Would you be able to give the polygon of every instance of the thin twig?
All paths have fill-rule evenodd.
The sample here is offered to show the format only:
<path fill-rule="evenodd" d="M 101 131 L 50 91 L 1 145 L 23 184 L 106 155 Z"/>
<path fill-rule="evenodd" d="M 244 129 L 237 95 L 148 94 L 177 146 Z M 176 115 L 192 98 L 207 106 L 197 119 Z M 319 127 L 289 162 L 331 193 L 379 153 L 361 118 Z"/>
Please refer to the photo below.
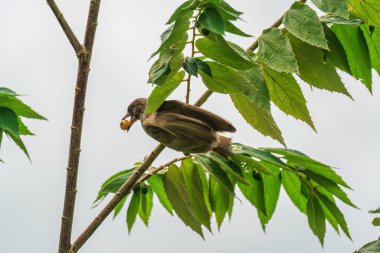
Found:
<path fill-rule="evenodd" d="M 56 4 L 54 0 L 47 0 L 47 2 L 54 14 L 61 26 L 68 39 L 69 40 L 77 55 L 78 56 L 81 54 L 86 52 L 84 48 L 80 43 L 76 36 L 67 22 L 59 8 Z"/>
<path fill-rule="evenodd" d="M 81 147 L 81 142 L 82 130 L 85 107 L 86 90 L 90 68 L 91 53 L 93 47 L 95 34 L 100 2 L 100 0 L 91 0 L 89 8 L 89 12 L 85 35 L 85 40 L 84 44 L 86 49 L 84 54 L 78 54 L 79 63 L 75 93 L 72 121 L 70 143 L 67 171 L 65 196 L 62 219 L 59 246 L 59 253 L 68 253 L 71 246 L 71 237 L 77 186 L 78 171 Z M 64 25 L 63 28 L 66 34 L 66 31 Z"/>

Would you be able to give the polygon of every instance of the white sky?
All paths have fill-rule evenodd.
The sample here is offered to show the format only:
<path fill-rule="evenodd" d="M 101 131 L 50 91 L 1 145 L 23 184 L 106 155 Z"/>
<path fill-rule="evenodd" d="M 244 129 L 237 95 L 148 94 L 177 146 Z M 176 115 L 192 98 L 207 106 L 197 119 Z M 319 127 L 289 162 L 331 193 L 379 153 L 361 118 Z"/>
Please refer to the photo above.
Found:
<path fill-rule="evenodd" d="M 265 235 L 261 230 L 255 209 L 245 201 L 241 204 L 236 201 L 232 221 L 224 224 L 220 233 L 215 229 L 214 235 L 207 234 L 205 241 L 183 225 L 179 218 L 170 217 L 156 200 L 148 230 L 140 220 L 129 237 L 123 214 L 114 222 L 109 218 L 82 249 L 83 253 L 131 251 L 141 253 L 156 251 L 170 253 L 179 252 L 292 252 L 327 253 L 352 252 L 364 243 L 377 238 L 380 231 L 370 225 L 372 217 L 366 211 L 380 206 L 380 166 L 378 160 L 380 149 L 379 136 L 380 122 L 379 77 L 374 77 L 374 96 L 370 95 L 361 84 L 348 77 L 343 77 L 356 102 L 340 95 L 318 90 L 311 91 L 307 85 L 302 86 L 318 132 L 314 133 L 306 124 L 288 117 L 274 107 L 274 115 L 290 148 L 298 149 L 317 159 L 340 168 L 339 172 L 354 189 L 349 195 L 362 211 L 340 205 L 345 213 L 355 243 L 343 237 L 339 238 L 329 226 L 324 250 L 308 228 L 306 217 L 300 214 L 282 191 L 276 212 Z M 27 0 L 0 1 L 0 86 L 6 86 L 26 96 L 22 99 L 50 120 L 48 122 L 34 121 L 26 122 L 37 136 L 24 139 L 32 157 L 32 165 L 14 144 L 5 139 L 1 151 L 1 158 L 7 162 L 0 165 L 0 252 L 54 253 L 57 248 L 67 159 L 73 95 L 77 65 L 73 50 L 45 1 Z M 146 83 L 148 70 L 151 62 L 147 63 L 148 56 L 159 46 L 159 36 L 165 29 L 164 25 L 171 13 L 182 1 L 156 0 L 137 1 L 116 0 L 102 2 L 88 89 L 79 181 L 74 227 L 74 237 L 89 223 L 100 209 L 90 209 L 100 184 L 113 173 L 129 167 L 136 161 L 141 160 L 157 143 L 149 138 L 137 124 L 129 134 L 119 130 L 119 120 L 124 115 L 127 106 L 134 98 L 148 95 L 151 89 Z M 243 18 L 247 21 L 238 23 L 242 29 L 253 35 L 258 35 L 285 11 L 293 1 L 234 0 L 232 5 L 245 12 Z M 252 146 L 279 147 L 278 143 L 262 136 L 245 123 L 226 96 L 214 95 L 204 107 L 232 120 L 239 129 L 233 139 Z M 61 0 L 58 4 L 80 39 L 83 35 L 89 1 Z M 193 85 L 193 102 L 205 89 L 198 80 Z M 245 39 L 230 37 L 231 40 L 245 47 L 251 44 L 254 38 Z M 156 164 L 163 162 L 175 156 L 175 152 L 166 150 Z M 183 88 L 171 97 L 182 99 Z"/>

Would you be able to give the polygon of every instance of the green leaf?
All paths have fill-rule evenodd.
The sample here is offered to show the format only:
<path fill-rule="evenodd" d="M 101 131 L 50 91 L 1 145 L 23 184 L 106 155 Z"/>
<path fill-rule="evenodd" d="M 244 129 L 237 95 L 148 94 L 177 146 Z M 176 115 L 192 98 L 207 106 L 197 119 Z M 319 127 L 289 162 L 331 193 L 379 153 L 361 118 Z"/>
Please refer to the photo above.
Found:
<path fill-rule="evenodd" d="M 264 166 L 263 163 L 257 161 L 251 158 L 250 156 L 237 154 L 233 153 L 229 158 L 233 160 L 234 162 L 240 166 L 243 171 L 244 171 L 247 169 L 250 171 L 254 171 L 262 173 L 268 175 L 277 175 L 274 173 L 269 169 Z"/>
<path fill-rule="evenodd" d="M 350 11 L 356 16 L 364 21 L 370 25 L 380 27 L 380 2 L 377 0 L 348 0 L 349 4 Z"/>
<path fill-rule="evenodd" d="M 173 58 L 173 56 L 167 64 L 167 66 L 165 72 L 161 73 L 159 73 L 160 70 L 158 70 L 159 66 L 155 66 L 155 64 L 154 63 L 150 71 L 156 71 L 156 70 L 159 72 L 154 73 L 149 72 L 151 73 L 150 74 L 153 79 L 149 79 L 148 82 L 157 84 L 157 85 L 161 86 L 165 84 L 173 78 L 178 72 L 182 66 L 182 61 L 183 63 L 184 57 L 182 53 Z"/>
<path fill-rule="evenodd" d="M 216 219 L 219 231 L 225 216 L 229 210 L 229 206 L 230 196 L 229 192 L 219 183 L 214 178 L 210 177 L 209 180 L 210 183 L 209 188 L 209 193 L 211 206 L 212 210 L 215 214 Z"/>
<path fill-rule="evenodd" d="M 296 59 L 290 43 L 287 37 L 283 34 L 279 28 L 274 28 L 265 30 L 259 38 L 259 46 L 258 55 L 261 59 L 265 65 L 279 72 L 298 72 L 298 67 Z"/>
<path fill-rule="evenodd" d="M 131 200 L 128 207 L 126 221 L 127 221 L 128 231 L 130 233 L 135 222 L 137 217 L 138 211 L 140 206 L 141 198 L 141 191 L 137 191 L 133 193 Z"/>
<path fill-rule="evenodd" d="M 189 74 L 198 77 L 198 65 L 196 59 L 192 57 L 190 57 L 185 60 L 183 66 L 182 64 L 183 69 Z"/>
<path fill-rule="evenodd" d="M 206 155 L 209 157 L 218 164 L 221 169 L 231 176 L 239 181 L 244 184 L 249 185 L 249 183 L 245 180 L 244 176 L 240 167 L 232 161 L 223 157 L 220 155 L 216 153 L 213 152 Z"/>
<path fill-rule="evenodd" d="M 272 70 L 268 68 L 264 68 L 264 74 L 267 84 L 269 91 L 270 96 L 275 105 L 285 113 L 305 122 L 311 127 L 315 130 L 315 128 L 306 105 L 306 101 L 303 94 L 301 89 L 297 82 L 291 74 L 285 73 L 280 73 L 276 71 Z"/>
<path fill-rule="evenodd" d="M 362 25 L 361 28 L 362 31 L 366 40 L 369 50 L 371 62 L 373 67 L 377 72 L 380 76 L 380 28 L 375 28 L 374 30 L 372 26 L 371 28 L 367 25 Z"/>
<path fill-rule="evenodd" d="M 11 97 L 7 96 L 9 97 L 0 97 L 0 107 L 6 107 L 14 111 L 18 116 L 35 119 L 46 120 L 46 118 L 45 118 L 33 110 L 27 105 L 22 102 L 22 101 L 15 97 Z"/>
<path fill-rule="evenodd" d="M 162 176 L 158 174 L 156 174 L 148 179 L 147 181 L 149 185 L 158 198 L 163 207 L 172 215 L 173 215 L 173 209 L 168 198 L 167 194 L 166 194 L 162 180 Z"/>
<path fill-rule="evenodd" d="M 335 196 L 348 205 L 353 206 L 351 207 L 357 208 L 357 206 L 353 204 L 351 200 L 349 199 L 347 195 L 337 184 L 326 178 L 317 174 L 311 172 L 305 171 L 304 174 L 313 180 L 327 190 L 327 191 Z"/>
<path fill-rule="evenodd" d="M 204 238 L 202 230 L 201 223 L 192 206 L 190 198 L 186 189 L 186 185 L 182 174 L 180 170 L 176 165 L 172 165 L 167 172 L 164 177 L 163 181 L 166 192 L 173 208 L 176 213 L 181 220 L 194 231 Z"/>
<path fill-rule="evenodd" d="M 378 217 L 379 218 L 374 218 L 374 220 L 372 222 L 373 226 L 380 226 L 380 218 Z"/>
<path fill-rule="evenodd" d="M 324 239 L 326 231 L 325 216 L 322 207 L 317 198 L 313 195 L 311 195 L 307 203 L 307 212 L 309 225 L 314 234 L 318 237 L 321 244 L 323 245 L 324 243 Z"/>
<path fill-rule="evenodd" d="M 211 225 L 210 223 L 211 215 L 205 201 L 205 195 L 203 191 L 204 189 L 202 181 L 197 168 L 194 163 L 192 159 L 187 159 L 182 162 L 180 169 L 183 175 L 189 197 L 193 208 L 201 223 L 211 232 Z"/>
<path fill-rule="evenodd" d="M 252 37 L 252 36 L 244 32 L 233 24 L 233 23 L 227 20 L 226 22 L 225 20 L 226 32 L 228 32 L 239 36 L 246 37 Z"/>
<path fill-rule="evenodd" d="M 284 163 L 281 160 L 264 149 L 264 150 L 257 149 L 247 146 L 237 143 L 233 143 L 234 153 L 242 154 L 251 156 L 265 162 L 273 165 L 279 168 L 288 168 L 288 166 Z"/>
<path fill-rule="evenodd" d="M 126 201 L 128 195 L 122 199 L 116 206 L 114 209 L 114 214 L 113 219 L 115 219 L 122 209 Z"/>
<path fill-rule="evenodd" d="M 262 175 L 263 182 L 264 188 L 264 200 L 266 212 L 265 214 L 260 212 L 259 213 L 259 217 L 264 231 L 266 230 L 266 226 L 269 222 L 273 215 L 275 211 L 279 197 L 281 185 L 281 180 L 279 176 L 279 175 L 274 176 Z M 271 166 L 278 172 L 279 172 L 279 168 Z"/>
<path fill-rule="evenodd" d="M 318 197 L 323 204 L 330 212 L 333 216 L 343 231 L 349 239 L 351 239 L 351 235 L 350 235 L 346 220 L 345 219 L 343 214 L 339 209 L 335 203 L 333 202 L 328 198 L 322 194 L 318 194 Z"/>
<path fill-rule="evenodd" d="M 305 155 L 293 150 L 287 149 L 263 149 L 265 150 L 274 153 L 282 155 L 287 159 L 288 163 L 293 164 L 302 169 L 307 170 L 326 178 L 330 180 L 347 188 L 350 188 L 344 180 L 329 166 L 317 161 L 310 158 Z"/>
<path fill-rule="evenodd" d="M 212 74 L 210 66 L 205 62 L 199 59 L 196 59 L 196 62 L 199 70 L 200 70 L 204 73 L 211 77 L 212 79 Z"/>
<path fill-rule="evenodd" d="M 249 125 L 250 125 L 265 136 L 269 136 L 274 139 L 278 141 L 285 146 L 285 143 L 283 138 L 281 132 L 272 116 L 271 112 L 264 109 L 257 104 L 250 101 L 250 100 L 246 95 L 235 94 L 230 96 L 236 108 L 240 113 Z"/>
<path fill-rule="evenodd" d="M 328 45 L 324 34 L 322 25 L 316 12 L 307 5 L 298 1 L 292 5 L 292 6 L 286 13 L 283 18 L 283 22 L 287 30 L 295 36 L 304 41 L 314 46 L 329 50 Z M 301 65 L 300 63 L 297 64 Z"/>
<path fill-rule="evenodd" d="M 203 82 L 210 90 L 215 92 L 228 94 L 248 92 L 255 89 L 246 78 L 241 75 L 235 70 L 224 65 L 215 62 L 211 62 L 207 61 L 206 63 L 210 66 L 212 76 L 207 74 L 202 71 L 199 71 L 200 76 L 201 75 Z"/>
<path fill-rule="evenodd" d="M 202 26 L 203 27 L 209 30 L 218 34 L 224 34 L 225 30 L 225 26 L 223 17 L 220 14 L 216 9 L 212 8 L 208 8 L 199 16 L 198 21 Z"/>
<path fill-rule="evenodd" d="M 8 88 L 4 87 L 0 87 L 0 96 L 17 96 L 19 95 L 12 90 Z"/>
<path fill-rule="evenodd" d="M 226 65 L 232 68 L 242 70 L 246 70 L 251 68 L 255 65 L 247 57 L 243 57 L 238 53 L 226 42 L 220 43 L 218 44 L 206 38 L 196 40 L 195 44 L 198 50 L 205 56 L 211 59 Z"/>
<path fill-rule="evenodd" d="M 26 147 L 19 135 L 15 135 L 12 133 L 6 130 L 5 131 L 5 132 L 21 150 L 25 153 L 29 160 L 30 160 L 30 157 Z"/>
<path fill-rule="evenodd" d="M 239 183 L 238 184 L 239 189 L 247 200 L 260 211 L 265 214 L 266 214 L 265 202 L 264 197 L 264 186 L 262 177 L 260 173 L 254 172 L 245 172 L 245 176 L 246 180 L 251 184 L 249 186 Z"/>
<path fill-rule="evenodd" d="M 219 165 L 208 157 L 206 155 L 200 154 L 195 157 L 194 162 L 199 165 L 206 171 L 216 179 L 226 190 L 232 192 L 230 193 L 234 193 L 234 187 L 232 183 L 225 172 L 221 169 Z"/>
<path fill-rule="evenodd" d="M 324 30 L 328 43 L 330 50 L 331 51 L 325 51 L 325 54 L 328 59 L 332 62 L 334 66 L 347 73 L 351 75 L 352 75 L 345 50 L 333 31 L 328 27 L 324 25 Z"/>
<path fill-rule="evenodd" d="M 168 50 L 172 50 L 179 47 L 184 49 L 184 45 L 186 42 L 183 38 L 185 35 L 187 38 L 187 32 L 190 25 L 190 23 L 189 19 L 191 18 L 192 12 L 191 12 L 186 14 L 186 15 L 175 21 L 175 23 L 168 28 L 161 36 L 161 44 L 159 48 L 152 54 L 150 58 L 152 58 L 159 53 Z"/>
<path fill-rule="evenodd" d="M 346 25 L 358 25 L 362 24 L 362 21 L 358 19 L 354 18 L 350 18 L 348 19 L 338 16 L 330 14 L 328 14 L 320 18 L 320 21 L 323 23 L 337 24 Z"/>
<path fill-rule="evenodd" d="M 289 197 L 297 208 L 303 213 L 307 214 L 306 203 L 307 205 L 307 200 L 301 191 L 301 181 L 299 177 L 295 174 L 286 170 L 282 170 L 281 173 L 282 180 L 282 184 Z"/>
<path fill-rule="evenodd" d="M 356 78 L 360 80 L 364 84 L 365 84 L 369 91 L 372 92 L 372 76 L 371 69 L 372 69 L 369 52 L 363 34 L 358 26 L 337 25 L 333 25 L 332 29 L 336 35 L 343 46 L 347 55 L 348 61 L 352 75 Z"/>
<path fill-rule="evenodd" d="M 193 13 L 194 9 L 199 6 L 199 0 L 189 0 L 180 5 L 175 11 L 169 19 L 167 23 L 168 24 L 170 24 L 181 18 L 185 15 L 186 16 Z"/>
<path fill-rule="evenodd" d="M 338 16 L 345 17 L 343 18 L 347 18 L 349 17 L 348 6 L 347 0 L 312 0 L 313 3 L 321 10 L 327 13 L 332 13 Z"/>
<path fill-rule="evenodd" d="M 145 112 L 143 113 L 147 114 L 155 112 L 162 104 L 166 99 L 182 82 L 185 76 L 185 72 L 181 71 L 176 74 L 172 79 L 168 81 L 164 84 L 160 86 L 156 86 L 149 97 L 147 102 L 147 106 Z"/>
<path fill-rule="evenodd" d="M 245 93 L 246 97 L 256 106 L 261 108 L 269 112 L 270 112 L 270 100 L 269 93 L 264 76 L 262 69 L 262 68 L 257 65 L 254 66 L 254 67 L 249 70 L 245 71 L 240 71 L 239 73 L 243 76 L 247 78 L 253 87 L 257 88 Z"/>
<path fill-rule="evenodd" d="M 0 107 L 0 129 L 3 129 L 8 132 L 14 135 L 14 136 L 18 136 L 19 134 L 19 125 L 18 118 L 15 112 L 12 110 L 8 108 L 4 107 Z"/>
<path fill-rule="evenodd" d="M 370 210 L 369 213 L 376 214 L 376 213 L 380 213 L 380 207 L 375 210 Z"/>
<path fill-rule="evenodd" d="M 374 241 L 367 244 L 357 251 L 357 253 L 376 253 L 380 252 L 380 240 L 376 240 L 378 241 Z"/>
<path fill-rule="evenodd" d="M 298 39 L 290 34 L 288 34 L 289 39 L 292 45 L 297 61 L 299 64 L 299 71 L 301 79 L 313 86 L 318 88 L 323 89 L 334 92 L 338 92 L 346 95 L 350 97 L 350 95 L 344 85 L 333 64 L 329 60 L 325 61 L 323 58 L 323 52 L 318 48 L 310 45 Z"/>
<path fill-rule="evenodd" d="M 100 191 L 106 193 L 116 193 L 125 182 L 133 175 L 134 171 L 135 170 L 127 170 L 127 172 L 122 174 L 120 174 L 116 177 L 113 178 L 113 179 L 103 186 L 102 187 Z"/>
<path fill-rule="evenodd" d="M 19 132 L 18 134 L 21 135 L 25 135 L 32 136 L 34 135 L 27 127 L 23 122 L 21 118 L 19 117 L 18 116 Z"/>
<path fill-rule="evenodd" d="M 153 205 L 153 192 L 151 188 L 149 187 L 145 188 L 143 188 L 141 194 L 140 193 L 141 199 L 140 204 L 138 212 L 139 216 L 146 226 L 148 226 L 149 222 L 149 220 Z"/>

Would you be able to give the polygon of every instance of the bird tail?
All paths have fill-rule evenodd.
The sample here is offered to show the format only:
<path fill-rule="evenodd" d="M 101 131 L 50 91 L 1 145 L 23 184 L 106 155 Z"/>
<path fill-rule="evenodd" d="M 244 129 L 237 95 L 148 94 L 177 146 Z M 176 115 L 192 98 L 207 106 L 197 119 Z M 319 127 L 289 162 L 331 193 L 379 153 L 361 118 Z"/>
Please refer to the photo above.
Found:
<path fill-rule="evenodd" d="M 227 157 L 231 155 L 232 154 L 230 148 L 231 142 L 231 138 L 226 137 L 224 136 L 218 135 L 218 146 L 213 149 L 213 151 L 214 151 L 223 156 L 223 157 Z"/>

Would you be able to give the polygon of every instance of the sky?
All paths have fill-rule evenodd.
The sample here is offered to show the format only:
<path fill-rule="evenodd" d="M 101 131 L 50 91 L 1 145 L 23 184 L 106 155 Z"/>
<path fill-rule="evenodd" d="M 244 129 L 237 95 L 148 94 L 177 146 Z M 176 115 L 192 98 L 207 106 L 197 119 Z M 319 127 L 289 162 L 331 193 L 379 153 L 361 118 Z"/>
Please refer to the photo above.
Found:
<path fill-rule="evenodd" d="M 80 251 L 84 253 L 109 252 L 120 253 L 128 251 L 143 253 L 155 251 L 168 253 L 181 252 L 241 252 L 330 253 L 351 252 L 380 235 L 380 230 L 371 226 L 372 217 L 367 211 L 380 206 L 380 165 L 378 161 L 380 149 L 380 78 L 375 74 L 373 96 L 360 83 L 345 75 L 341 75 L 355 101 L 341 95 L 315 89 L 311 91 L 309 85 L 301 84 L 318 134 L 304 123 L 287 116 L 273 106 L 273 113 L 289 148 L 300 150 L 316 159 L 339 168 L 338 173 L 355 189 L 348 194 L 361 210 L 340 205 L 348 222 L 354 242 L 338 235 L 328 226 L 324 249 L 308 227 L 306 216 L 301 214 L 282 191 L 276 212 L 264 234 L 261 229 L 255 209 L 246 201 L 236 202 L 231 222 L 226 221 L 219 233 L 214 225 L 214 234 L 207 234 L 205 242 L 175 217 L 171 217 L 155 200 L 149 229 L 139 220 L 129 236 L 125 222 L 125 212 L 114 221 L 109 217 Z M 23 95 L 22 100 L 46 117 L 48 121 L 26 120 L 27 124 L 37 136 L 24 138 L 32 159 L 32 163 L 12 142 L 4 139 L 0 155 L 6 163 L 0 165 L 0 252 L 14 252 L 49 253 L 57 250 L 63 200 L 73 98 L 77 67 L 75 54 L 46 2 L 33 0 L 0 0 L 0 86 L 6 86 Z M 147 96 L 152 89 L 147 83 L 147 73 L 152 62 L 146 61 L 159 45 L 159 36 L 166 28 L 165 23 L 181 0 L 147 0 L 143 1 L 115 0 L 102 1 L 88 86 L 73 236 L 78 235 L 96 215 L 100 208 L 90 209 L 102 182 L 116 172 L 128 168 L 148 154 L 157 143 L 143 132 L 137 123 L 128 134 L 119 129 L 119 123 L 129 103 L 135 98 Z M 291 5 L 292 1 L 235 0 L 228 2 L 245 13 L 238 24 L 245 32 L 257 36 Z M 279 143 L 261 135 L 244 121 L 226 96 L 214 94 L 203 107 L 233 121 L 238 130 L 232 139 L 256 147 L 280 147 Z M 89 1 L 63 0 L 56 2 L 81 41 L 83 37 Z M 198 80 L 193 83 L 191 98 L 193 102 L 206 89 Z M 229 35 L 228 39 L 247 48 L 255 38 L 240 38 Z M 155 164 L 159 165 L 179 154 L 166 149 Z M 169 98 L 184 99 L 184 86 Z"/>

